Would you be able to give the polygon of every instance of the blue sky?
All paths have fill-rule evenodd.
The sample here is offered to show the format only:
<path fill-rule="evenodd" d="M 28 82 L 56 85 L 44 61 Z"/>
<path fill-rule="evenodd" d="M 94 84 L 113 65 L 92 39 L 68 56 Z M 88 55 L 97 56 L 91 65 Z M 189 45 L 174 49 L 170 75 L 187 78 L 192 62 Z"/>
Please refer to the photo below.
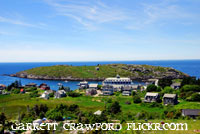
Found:
<path fill-rule="evenodd" d="M 200 59 L 200 0 L 1 0 L 0 3 L 0 62 L 15 62 L 70 61 L 100 61 L 123 60 L 151 60 L 184 59 Z"/>

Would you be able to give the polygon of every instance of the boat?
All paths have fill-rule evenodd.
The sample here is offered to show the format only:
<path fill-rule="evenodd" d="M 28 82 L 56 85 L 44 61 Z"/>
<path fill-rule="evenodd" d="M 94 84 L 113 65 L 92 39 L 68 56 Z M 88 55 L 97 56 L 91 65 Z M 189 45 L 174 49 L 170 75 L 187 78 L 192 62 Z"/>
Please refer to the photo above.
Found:
<path fill-rule="evenodd" d="M 65 82 L 67 83 L 69 81 L 66 80 Z"/>
<path fill-rule="evenodd" d="M 58 86 L 62 86 L 63 84 L 62 83 L 58 83 Z"/>

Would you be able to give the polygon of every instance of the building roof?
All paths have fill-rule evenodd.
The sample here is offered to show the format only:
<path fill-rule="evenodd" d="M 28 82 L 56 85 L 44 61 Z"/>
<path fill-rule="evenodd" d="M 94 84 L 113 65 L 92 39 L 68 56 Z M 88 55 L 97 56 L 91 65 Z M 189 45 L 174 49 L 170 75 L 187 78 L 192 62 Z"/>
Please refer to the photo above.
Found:
<path fill-rule="evenodd" d="M 99 111 L 94 112 L 95 115 L 101 115 L 102 111 L 98 110 Z"/>
<path fill-rule="evenodd" d="M 106 78 L 105 81 L 106 81 L 109 82 L 107 81 L 112 82 L 131 82 L 131 79 L 129 78 L 117 78 L 113 77 L 115 78 Z"/>
<path fill-rule="evenodd" d="M 78 84 L 88 84 L 88 82 L 87 81 L 83 81 Z"/>
<path fill-rule="evenodd" d="M 58 90 L 57 93 L 61 94 L 65 94 L 67 92 L 64 90 Z"/>
<path fill-rule="evenodd" d="M 164 94 L 163 98 L 175 98 L 176 96 L 176 94 Z"/>
<path fill-rule="evenodd" d="M 158 93 L 152 93 L 148 92 L 147 91 L 146 96 L 158 96 Z"/>
<path fill-rule="evenodd" d="M 170 86 L 181 86 L 181 83 L 174 83 Z"/>
<path fill-rule="evenodd" d="M 6 87 L 6 85 L 2 84 L 0 84 L 0 87 Z"/>
<path fill-rule="evenodd" d="M 29 84 L 25 84 L 28 85 L 38 85 L 35 83 L 27 83 Z"/>
<path fill-rule="evenodd" d="M 200 109 L 182 109 L 182 114 L 184 114 L 186 116 L 190 116 L 194 115 L 195 116 L 200 115 Z"/>
<path fill-rule="evenodd" d="M 89 84 L 89 88 L 97 88 L 98 84 Z"/>

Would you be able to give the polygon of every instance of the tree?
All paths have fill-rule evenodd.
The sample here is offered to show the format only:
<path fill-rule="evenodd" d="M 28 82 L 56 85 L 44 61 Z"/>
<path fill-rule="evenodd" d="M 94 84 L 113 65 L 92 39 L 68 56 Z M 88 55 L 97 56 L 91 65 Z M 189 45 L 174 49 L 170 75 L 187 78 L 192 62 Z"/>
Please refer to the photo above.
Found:
<path fill-rule="evenodd" d="M 111 105 L 110 110 L 111 113 L 116 114 L 120 112 L 121 112 L 121 106 L 120 106 L 118 101 L 114 101 Z"/>
<path fill-rule="evenodd" d="M 142 101 L 140 97 L 138 96 L 134 96 L 133 98 L 133 102 L 136 103 L 141 103 Z"/>
<path fill-rule="evenodd" d="M 162 78 L 164 79 L 160 79 L 158 82 L 158 85 L 162 87 L 163 88 L 167 87 L 165 86 L 170 86 L 172 83 L 172 79 L 166 78 Z"/>
<path fill-rule="evenodd" d="M 163 95 L 165 93 L 173 93 L 174 91 L 174 89 L 168 86 L 166 87 L 162 90 Z"/>
<path fill-rule="evenodd" d="M 153 84 L 149 85 L 148 85 L 146 90 L 148 91 L 146 92 L 152 92 L 157 91 L 157 86 L 156 86 Z"/>
<path fill-rule="evenodd" d="M 4 126 L 5 125 L 6 117 L 4 113 L 1 113 L 0 116 L 0 124 L 2 124 Z"/>
<path fill-rule="evenodd" d="M 196 93 L 194 93 L 193 95 L 192 93 L 191 100 L 192 101 L 200 101 L 200 94 Z"/>
<path fill-rule="evenodd" d="M 132 91 L 132 96 L 134 96 L 138 94 L 134 91 Z"/>
<path fill-rule="evenodd" d="M 181 92 L 190 92 L 188 91 L 196 92 L 200 92 L 200 86 L 198 85 L 185 85 L 181 88 Z"/>
<path fill-rule="evenodd" d="M 183 79 L 181 83 L 181 87 L 183 87 L 185 85 L 194 85 L 200 82 L 199 81 L 198 79 L 197 81 L 195 77 L 187 77 L 183 78 Z"/>

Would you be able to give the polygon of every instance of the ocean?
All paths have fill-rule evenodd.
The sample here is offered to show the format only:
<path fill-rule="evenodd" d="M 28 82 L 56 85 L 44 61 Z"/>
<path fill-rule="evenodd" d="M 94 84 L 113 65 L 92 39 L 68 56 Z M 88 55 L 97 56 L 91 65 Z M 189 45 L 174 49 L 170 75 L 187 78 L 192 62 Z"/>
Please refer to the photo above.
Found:
<path fill-rule="evenodd" d="M 0 84 L 3 84 L 8 85 L 16 80 L 21 80 L 22 84 L 23 85 L 24 85 L 31 82 L 38 83 L 36 84 L 47 83 L 49 86 L 50 84 L 51 89 L 56 90 L 58 89 L 58 83 L 62 83 L 65 86 L 71 87 L 69 88 L 73 90 L 76 89 L 77 89 L 77 84 L 80 82 L 78 81 L 72 81 L 66 82 L 62 81 L 42 80 L 37 80 L 20 78 L 5 76 L 2 75 L 5 74 L 13 74 L 17 72 L 29 69 L 36 67 L 44 66 L 61 65 L 69 65 L 78 66 L 87 65 L 108 64 L 120 63 L 121 64 L 133 64 L 150 65 L 166 67 L 171 67 L 178 70 L 183 72 L 191 76 L 196 76 L 194 77 L 200 78 L 200 60 L 162 60 L 160 61 L 109 61 L 103 62 L 105 61 L 91 62 L 39 62 L 19 63 L 0 63 Z M 101 84 L 101 82 L 93 81 L 92 81 L 88 83 L 97 83 Z M 136 81 L 135 81 L 134 83 L 141 83 Z"/>

